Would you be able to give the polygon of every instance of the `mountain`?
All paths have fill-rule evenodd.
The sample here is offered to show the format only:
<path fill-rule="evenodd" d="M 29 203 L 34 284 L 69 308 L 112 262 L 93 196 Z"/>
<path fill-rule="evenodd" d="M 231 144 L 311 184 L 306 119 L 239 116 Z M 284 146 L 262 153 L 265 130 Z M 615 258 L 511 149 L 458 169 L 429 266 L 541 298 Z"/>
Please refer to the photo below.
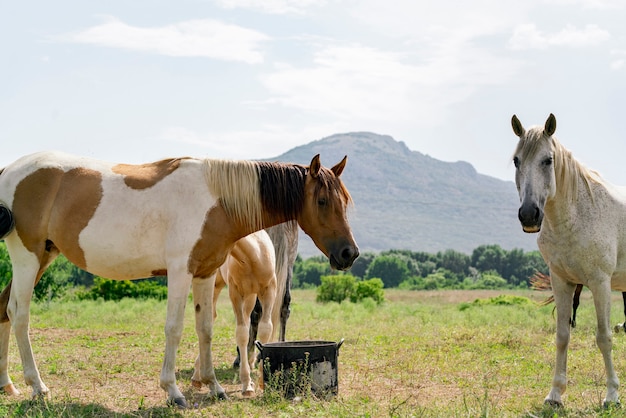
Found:
<path fill-rule="evenodd" d="M 355 238 L 362 252 L 378 252 L 391 249 L 404 249 L 434 253 L 450 249 L 470 254 L 477 246 L 485 244 L 497 244 L 506 249 L 520 248 L 528 251 L 537 249 L 536 236 L 523 233 L 517 218 L 519 200 L 514 183 L 479 174 L 468 162 L 444 162 L 410 149 L 402 142 L 396 141 L 392 137 L 363 132 L 334 135 L 294 148 L 271 160 L 291 162 L 308 165 L 314 155 L 319 153 L 324 166 L 331 167 L 347 155 L 349 160 L 341 177 L 354 199 L 354 206 L 348 214 Z M 298 252 L 305 258 L 321 254 L 309 237 L 301 234 Z"/>

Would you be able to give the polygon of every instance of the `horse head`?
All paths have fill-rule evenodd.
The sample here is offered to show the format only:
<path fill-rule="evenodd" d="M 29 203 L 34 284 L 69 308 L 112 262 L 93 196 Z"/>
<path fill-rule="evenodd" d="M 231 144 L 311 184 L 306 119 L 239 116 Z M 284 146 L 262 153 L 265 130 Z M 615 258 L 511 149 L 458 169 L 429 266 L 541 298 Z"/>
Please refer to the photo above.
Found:
<path fill-rule="evenodd" d="M 535 126 L 525 130 L 518 118 L 513 114 L 512 121 L 512 127 L 515 134 L 520 138 L 514 154 L 513 161 L 516 169 L 515 180 L 521 203 L 518 213 L 518 217 L 525 232 L 535 233 L 540 231 L 544 213 L 544 207 L 547 201 L 556 194 L 556 178 L 554 165 L 555 151 L 552 136 L 556 129 L 556 118 L 551 113 L 543 127 Z"/>
<path fill-rule="evenodd" d="M 322 167 L 318 153 L 312 160 L 307 170 L 304 188 L 304 200 L 302 210 L 298 217 L 298 222 L 305 233 L 310 236 L 318 248 L 327 256 L 332 267 L 342 271 L 348 269 L 359 255 L 359 251 L 352 234 L 347 218 L 347 209 L 351 201 L 350 195 L 339 177 L 346 165 L 347 157 L 330 169 Z"/>

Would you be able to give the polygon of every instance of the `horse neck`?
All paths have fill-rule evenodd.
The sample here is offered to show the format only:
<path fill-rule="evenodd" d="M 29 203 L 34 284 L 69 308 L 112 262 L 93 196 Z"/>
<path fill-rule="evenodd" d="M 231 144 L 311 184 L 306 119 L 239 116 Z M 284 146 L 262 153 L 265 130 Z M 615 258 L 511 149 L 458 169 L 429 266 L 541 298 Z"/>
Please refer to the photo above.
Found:
<path fill-rule="evenodd" d="M 547 200 L 544 209 L 544 217 L 542 230 L 549 230 L 558 231 L 561 233 L 572 231 L 579 221 L 581 214 L 591 212 L 595 203 L 595 196 L 594 189 L 602 186 L 587 176 L 585 171 L 578 171 L 573 179 L 569 179 L 575 182 L 567 186 L 557 183 L 556 187 L 557 191 L 556 195 Z M 568 190 L 563 189 L 568 186 Z"/>

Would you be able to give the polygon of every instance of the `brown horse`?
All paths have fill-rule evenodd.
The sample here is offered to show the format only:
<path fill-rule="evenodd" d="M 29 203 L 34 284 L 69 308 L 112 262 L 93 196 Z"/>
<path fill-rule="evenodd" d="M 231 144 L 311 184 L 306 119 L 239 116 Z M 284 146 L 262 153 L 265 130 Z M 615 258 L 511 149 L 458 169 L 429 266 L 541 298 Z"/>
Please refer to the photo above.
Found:
<path fill-rule="evenodd" d="M 216 315 L 216 303 L 222 289 L 228 284 L 229 296 L 236 319 L 236 330 L 235 334 L 237 346 L 240 356 L 240 379 L 242 386 L 242 395 L 247 396 L 254 394 L 254 385 L 250 376 L 250 370 L 253 357 L 248 351 L 248 347 L 250 328 L 250 316 L 258 299 L 262 307 L 262 313 L 259 319 L 258 328 L 258 339 L 263 342 L 268 342 L 273 338 L 274 330 L 273 314 L 274 309 L 279 310 L 279 301 L 277 297 L 277 280 L 275 268 L 276 262 L 272 241 L 266 231 L 262 230 L 244 237 L 237 242 L 228 256 L 226 261 L 218 270 L 215 283 L 215 290 L 213 299 L 214 319 Z M 201 386 L 196 378 L 192 376 L 192 382 L 196 387 Z"/>
<path fill-rule="evenodd" d="M 280 322 L 278 334 L 278 341 L 285 341 L 286 335 L 286 327 L 290 314 L 291 292 L 291 287 L 293 272 L 293 267 L 297 256 L 298 248 L 298 228 L 297 223 L 290 221 L 266 229 L 274 248 L 276 260 L 277 293 L 276 299 L 272 313 L 272 322 L 274 325 L 274 330 L 271 341 L 276 341 L 275 336 L 276 328 Z M 262 305 L 257 297 L 256 303 L 250 317 L 250 329 L 248 341 L 248 350 L 249 356 L 252 356 L 255 350 L 255 346 L 254 342 L 257 338 L 259 320 L 263 312 Z M 237 355 L 233 363 L 233 368 L 239 368 L 241 360 L 239 350 L 237 348 Z"/>
<path fill-rule="evenodd" d="M 256 231 L 294 219 L 327 257 L 332 267 L 342 270 L 349 268 L 359 253 L 347 220 L 346 210 L 352 199 L 339 177 L 346 165 L 346 158 L 330 169 L 321 166 L 319 155 L 313 157 L 309 166 L 281 163 L 183 158 L 174 158 L 141 165 L 118 164 L 53 152 L 44 152 L 27 156 L 4 168 L 0 175 L 0 204 L 13 215 L 15 223 L 14 229 L 0 231 L 12 260 L 13 280 L 0 296 L 0 313 L 6 312 L 8 320 L 0 324 L 0 385 L 8 393 L 17 393 L 8 374 L 8 348 L 11 325 L 15 332 L 26 384 L 32 387 L 32 396 L 47 395 L 49 390 L 42 380 L 34 359 L 29 336 L 29 306 L 35 284 L 52 261 L 61 253 L 80 268 L 100 276 L 119 280 L 168 275 L 168 291 L 165 352 L 159 385 L 168 393 L 168 402 L 184 407 L 188 404 L 176 383 L 175 370 L 176 353 L 182 334 L 184 309 L 191 287 L 200 352 L 195 375 L 200 382 L 209 385 L 211 396 L 226 397 L 215 376 L 211 355 L 213 294 L 216 270 L 222 265 L 237 240 Z"/>

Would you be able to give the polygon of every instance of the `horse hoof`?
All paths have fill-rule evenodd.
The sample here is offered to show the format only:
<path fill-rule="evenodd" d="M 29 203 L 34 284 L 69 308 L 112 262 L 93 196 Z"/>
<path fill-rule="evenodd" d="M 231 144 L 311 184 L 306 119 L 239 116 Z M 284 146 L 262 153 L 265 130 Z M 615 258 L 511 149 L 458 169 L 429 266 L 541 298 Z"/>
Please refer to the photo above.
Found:
<path fill-rule="evenodd" d="M 13 396 L 17 396 L 21 395 L 21 392 L 11 383 L 8 384 L 1 388 L 1 391 L 8 395 Z"/>
<path fill-rule="evenodd" d="M 187 409 L 188 405 L 186 399 L 183 397 L 176 397 L 178 398 L 169 399 L 168 401 L 168 405 L 171 406 L 175 406 L 179 408 L 180 409 Z"/>
<path fill-rule="evenodd" d="M 220 392 L 213 395 L 218 401 L 221 400 L 227 400 L 229 399 L 226 393 L 224 392 Z"/>
<path fill-rule="evenodd" d="M 197 389 L 201 389 L 202 387 L 202 382 L 197 380 L 193 380 L 192 378 L 191 382 L 192 386 L 193 387 Z"/>
<path fill-rule="evenodd" d="M 248 398 L 248 397 L 252 397 L 255 393 L 255 391 L 253 390 L 244 390 L 246 391 L 242 391 L 242 396 Z"/>
<path fill-rule="evenodd" d="M 544 401 L 544 405 L 554 408 L 561 408 L 563 407 L 563 403 L 560 401 L 553 400 L 549 399 L 547 399 Z"/>
<path fill-rule="evenodd" d="M 621 404 L 619 400 L 615 401 L 606 401 L 606 399 L 603 403 L 603 408 L 606 409 L 610 409 L 621 408 Z"/>

